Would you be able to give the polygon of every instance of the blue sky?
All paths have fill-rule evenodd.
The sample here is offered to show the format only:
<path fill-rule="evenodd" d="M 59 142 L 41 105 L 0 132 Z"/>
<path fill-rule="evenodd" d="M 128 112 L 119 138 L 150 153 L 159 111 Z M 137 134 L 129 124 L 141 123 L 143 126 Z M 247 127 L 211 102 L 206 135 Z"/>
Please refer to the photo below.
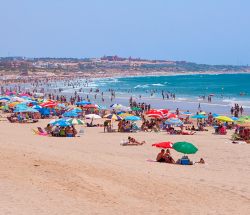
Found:
<path fill-rule="evenodd" d="M 55 57 L 99 57 L 105 55 L 113 55 L 139 57 L 153 59 L 185 60 L 199 63 L 220 64 L 250 64 L 250 0 L 244 0 L 87 0 L 0 0 L 0 56 Z"/>

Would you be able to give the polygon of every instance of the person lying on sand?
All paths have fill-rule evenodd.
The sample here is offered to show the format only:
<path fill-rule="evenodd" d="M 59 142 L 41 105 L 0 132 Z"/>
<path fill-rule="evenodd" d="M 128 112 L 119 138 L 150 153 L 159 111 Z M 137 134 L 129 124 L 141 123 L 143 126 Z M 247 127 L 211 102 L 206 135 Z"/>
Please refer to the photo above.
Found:
<path fill-rule="evenodd" d="M 200 158 L 200 161 L 194 163 L 202 164 L 205 164 L 205 162 L 203 158 Z"/>
<path fill-rule="evenodd" d="M 138 145 L 142 145 L 146 143 L 147 142 L 143 141 L 141 143 L 136 140 L 133 138 L 129 136 L 128 139 L 128 141 L 124 142 L 121 143 L 122 146 L 124 146 L 131 145 L 129 146 Z"/>

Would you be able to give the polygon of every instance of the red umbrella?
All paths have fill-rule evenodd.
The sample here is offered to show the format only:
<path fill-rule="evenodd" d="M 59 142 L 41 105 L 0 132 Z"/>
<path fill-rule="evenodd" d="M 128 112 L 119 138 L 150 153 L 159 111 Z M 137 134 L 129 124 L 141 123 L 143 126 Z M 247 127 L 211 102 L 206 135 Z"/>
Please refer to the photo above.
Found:
<path fill-rule="evenodd" d="M 161 114 L 165 114 L 163 115 L 168 114 L 169 110 L 165 109 L 160 109 L 159 111 L 163 113 Z"/>
<path fill-rule="evenodd" d="M 168 119 L 173 118 L 178 118 L 176 114 L 172 113 L 169 113 L 167 116 Z"/>
<path fill-rule="evenodd" d="M 154 114 L 149 114 L 146 116 L 153 118 L 163 118 L 163 115 L 158 113 Z"/>
<path fill-rule="evenodd" d="M 52 108 L 58 105 L 56 104 L 58 103 L 56 103 L 52 101 L 47 101 L 49 102 L 45 102 L 40 105 L 43 107 L 45 107 Z"/>
<path fill-rule="evenodd" d="M 82 107 L 87 109 L 90 108 L 97 108 L 97 106 L 93 104 L 87 104 L 89 105 L 85 105 Z"/>
<path fill-rule="evenodd" d="M 153 114 L 161 114 L 162 116 L 162 112 L 158 110 L 152 109 L 148 111 L 147 110 L 146 115 Z"/>
<path fill-rule="evenodd" d="M 172 142 L 162 142 L 158 143 L 152 144 L 152 146 L 155 146 L 159 148 L 172 148 L 173 144 Z"/>

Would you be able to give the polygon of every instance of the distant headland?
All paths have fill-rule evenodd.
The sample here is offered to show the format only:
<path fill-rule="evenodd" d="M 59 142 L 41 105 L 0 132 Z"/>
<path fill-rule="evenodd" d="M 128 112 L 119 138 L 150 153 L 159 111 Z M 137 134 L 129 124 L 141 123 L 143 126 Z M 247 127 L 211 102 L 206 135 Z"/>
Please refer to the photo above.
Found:
<path fill-rule="evenodd" d="M 220 65 L 216 65 L 200 64 L 184 61 L 160 60 L 151 60 L 131 57 L 127 58 L 116 56 L 104 56 L 100 58 L 52 58 L 48 57 L 38 58 L 14 57 L 0 57 L 0 73 L 1 77 L 15 76 L 19 76 L 22 78 L 29 76 L 43 77 L 52 76 L 64 76 L 87 77 L 85 78 L 94 77 L 128 76 L 166 75 L 187 74 L 213 74 L 236 73 L 250 73 L 250 66 Z"/>

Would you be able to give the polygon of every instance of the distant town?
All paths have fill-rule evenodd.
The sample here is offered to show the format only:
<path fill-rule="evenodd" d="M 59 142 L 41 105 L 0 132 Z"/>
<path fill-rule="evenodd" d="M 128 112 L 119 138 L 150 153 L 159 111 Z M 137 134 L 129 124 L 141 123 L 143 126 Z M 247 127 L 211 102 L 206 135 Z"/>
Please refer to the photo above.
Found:
<path fill-rule="evenodd" d="M 74 58 L 37 58 L 15 57 L 0 57 L 0 74 L 2 79 L 12 75 L 20 75 L 20 77 L 31 76 L 55 76 L 59 75 L 64 76 L 103 77 L 124 75 L 128 76 L 135 75 L 156 75 L 160 74 L 165 75 L 180 73 L 231 73 L 235 72 L 246 73 L 250 73 L 250 66 L 215 65 L 200 64 L 183 61 L 159 60 L 150 60 L 138 58 L 125 58 L 117 56 L 104 56 L 100 58 L 84 58 L 80 59 Z"/>

